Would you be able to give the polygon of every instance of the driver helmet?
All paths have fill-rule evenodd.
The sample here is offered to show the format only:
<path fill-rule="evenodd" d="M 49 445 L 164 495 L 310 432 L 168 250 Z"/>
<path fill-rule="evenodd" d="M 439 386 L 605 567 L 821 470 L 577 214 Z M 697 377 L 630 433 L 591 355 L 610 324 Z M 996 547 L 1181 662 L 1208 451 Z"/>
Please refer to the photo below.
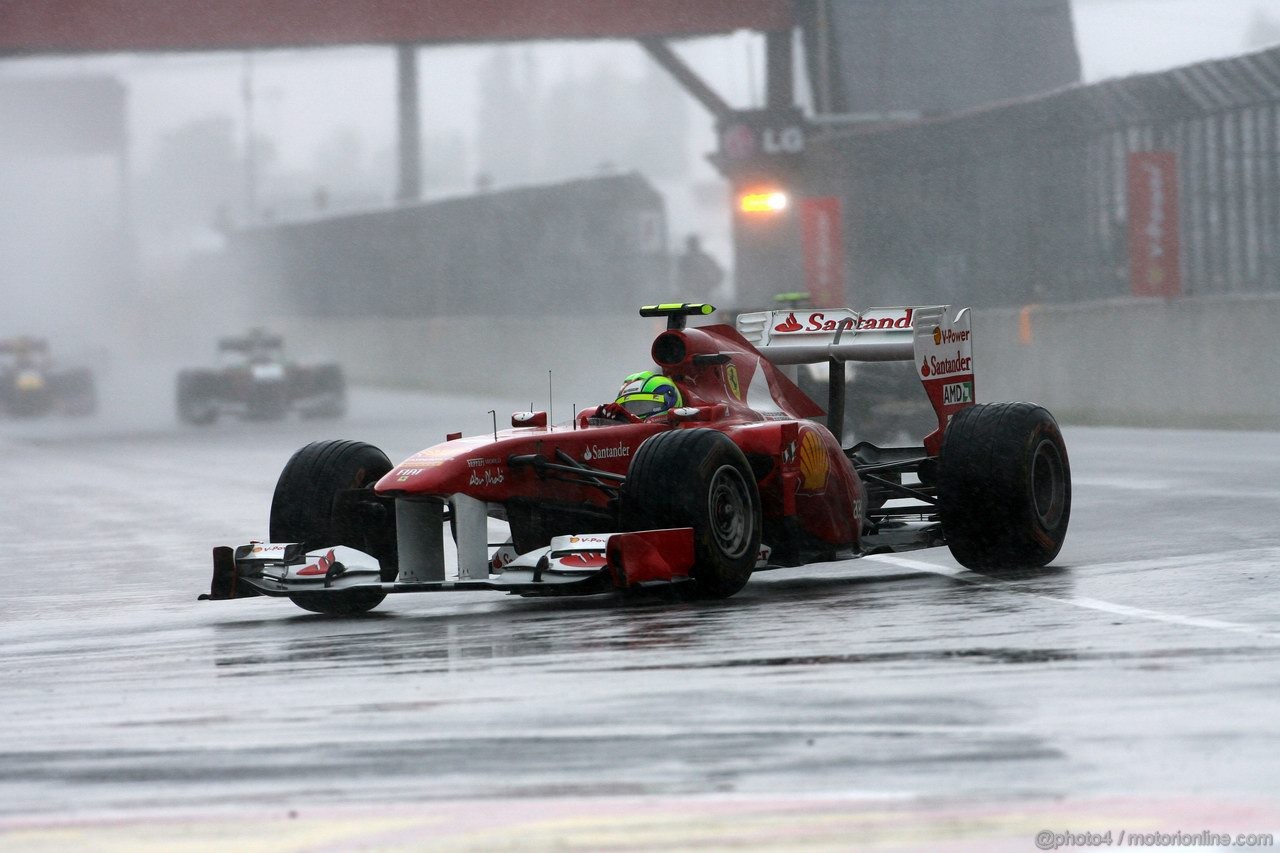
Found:
<path fill-rule="evenodd" d="M 631 414 L 641 418 L 647 418 L 681 406 L 682 397 L 674 382 L 666 377 L 647 370 L 627 376 L 615 400 L 615 404 L 622 407 Z"/>

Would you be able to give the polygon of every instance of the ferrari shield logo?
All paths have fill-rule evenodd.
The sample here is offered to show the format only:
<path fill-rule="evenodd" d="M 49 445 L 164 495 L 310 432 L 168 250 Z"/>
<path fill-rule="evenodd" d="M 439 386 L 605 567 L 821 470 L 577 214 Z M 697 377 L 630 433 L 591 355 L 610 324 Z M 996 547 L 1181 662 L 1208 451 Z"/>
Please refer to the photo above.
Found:
<path fill-rule="evenodd" d="M 727 389 L 736 400 L 741 401 L 742 399 L 739 377 L 736 365 L 730 364 L 725 368 L 725 381 Z"/>

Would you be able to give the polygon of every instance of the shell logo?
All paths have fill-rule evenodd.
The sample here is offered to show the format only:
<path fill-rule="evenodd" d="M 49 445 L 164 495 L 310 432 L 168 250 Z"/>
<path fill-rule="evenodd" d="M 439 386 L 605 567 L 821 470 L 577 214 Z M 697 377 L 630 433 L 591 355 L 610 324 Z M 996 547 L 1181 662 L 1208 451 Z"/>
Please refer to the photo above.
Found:
<path fill-rule="evenodd" d="M 824 490 L 827 482 L 830 465 L 829 457 L 816 432 L 807 429 L 801 439 L 798 453 L 801 478 L 800 491 L 817 493 Z"/>
<path fill-rule="evenodd" d="M 933 339 L 935 346 L 940 346 L 942 343 L 942 331 L 940 327 L 935 327 L 932 334 Z"/>

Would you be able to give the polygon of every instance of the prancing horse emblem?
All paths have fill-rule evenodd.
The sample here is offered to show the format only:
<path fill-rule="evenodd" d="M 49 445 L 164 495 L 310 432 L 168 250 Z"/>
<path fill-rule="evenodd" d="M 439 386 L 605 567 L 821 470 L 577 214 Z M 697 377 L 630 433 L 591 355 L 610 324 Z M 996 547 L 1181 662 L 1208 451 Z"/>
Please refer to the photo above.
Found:
<path fill-rule="evenodd" d="M 736 365 L 730 364 L 725 371 L 725 378 L 727 389 L 736 400 L 741 401 L 742 398 L 738 373 Z"/>

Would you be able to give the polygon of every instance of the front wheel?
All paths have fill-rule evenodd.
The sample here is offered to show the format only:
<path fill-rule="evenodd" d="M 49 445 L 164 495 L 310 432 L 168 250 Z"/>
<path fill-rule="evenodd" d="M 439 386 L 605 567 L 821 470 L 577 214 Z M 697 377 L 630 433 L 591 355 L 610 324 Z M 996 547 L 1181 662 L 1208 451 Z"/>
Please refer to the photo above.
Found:
<path fill-rule="evenodd" d="M 343 440 L 315 441 L 298 450 L 286 464 L 278 480 L 272 500 L 269 535 L 273 542 L 300 542 L 307 551 L 338 545 L 356 548 L 377 558 L 383 570 L 383 580 L 394 580 L 396 563 L 394 522 L 386 519 L 362 518 L 357 508 L 366 505 L 343 498 L 345 493 L 370 487 L 393 467 L 387 456 L 378 448 L 362 442 Z M 355 589 L 333 593 L 296 593 L 289 598 L 304 610 L 332 615 L 353 615 L 373 609 L 386 597 L 380 590 Z"/>
<path fill-rule="evenodd" d="M 938 472 L 939 508 L 945 539 L 956 561 L 971 569 L 1010 569 L 1046 566 L 1058 553 L 1066 536 L 1071 506 L 1071 481 L 1067 451 L 1058 424 L 1046 408 L 1030 403 L 997 403 L 970 407 L 957 412 L 946 427 Z"/>
<path fill-rule="evenodd" d="M 679 429 L 652 436 L 641 445 L 631 463 L 621 498 L 622 527 L 627 530 L 639 530 L 693 527 L 695 542 L 695 564 L 692 577 L 697 592 L 704 597 L 725 598 L 737 593 L 747 583 L 759 555 L 761 535 L 761 500 L 752 470 L 742 451 L 723 433 L 710 429 Z"/>

